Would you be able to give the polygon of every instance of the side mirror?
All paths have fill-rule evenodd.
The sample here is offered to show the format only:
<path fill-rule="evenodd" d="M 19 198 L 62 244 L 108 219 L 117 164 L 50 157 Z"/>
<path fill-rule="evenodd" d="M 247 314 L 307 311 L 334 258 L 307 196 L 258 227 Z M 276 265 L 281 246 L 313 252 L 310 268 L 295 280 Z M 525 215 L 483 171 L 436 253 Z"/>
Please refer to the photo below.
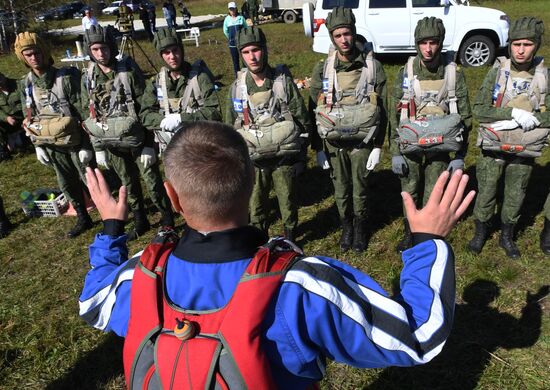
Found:
<path fill-rule="evenodd" d="M 440 5 L 446 7 L 450 6 L 450 0 L 440 0 Z"/>

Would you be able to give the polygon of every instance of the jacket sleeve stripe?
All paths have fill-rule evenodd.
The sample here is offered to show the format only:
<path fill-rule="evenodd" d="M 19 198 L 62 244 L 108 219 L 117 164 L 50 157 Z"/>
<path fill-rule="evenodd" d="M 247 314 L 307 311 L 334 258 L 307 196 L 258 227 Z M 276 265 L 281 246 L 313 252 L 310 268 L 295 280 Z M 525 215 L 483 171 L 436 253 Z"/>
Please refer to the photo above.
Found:
<path fill-rule="evenodd" d="M 430 308 L 430 314 L 429 318 L 418 333 L 420 340 L 415 332 L 411 330 L 411 325 L 404 307 L 397 302 L 367 287 L 360 285 L 344 276 L 329 265 L 318 259 L 309 257 L 299 262 L 286 274 L 285 282 L 293 282 L 301 285 L 304 289 L 322 297 L 338 307 L 340 311 L 363 327 L 368 337 L 376 344 L 389 350 L 400 350 L 406 353 L 414 360 L 420 363 L 428 361 L 441 350 L 451 325 L 444 315 L 439 298 L 436 293 L 438 304 L 433 301 L 425 302 Z M 445 243 L 441 241 L 437 246 L 436 259 L 430 274 L 430 286 L 437 294 L 441 289 L 441 284 L 446 266 L 448 251 Z"/>
<path fill-rule="evenodd" d="M 127 262 L 119 271 L 112 283 L 106 286 L 91 297 L 83 301 L 79 301 L 79 314 L 87 323 L 100 330 L 104 330 L 108 324 L 112 310 L 116 302 L 116 293 L 119 286 L 126 281 L 131 281 L 133 277 L 135 267 L 140 257 L 134 257 Z"/>

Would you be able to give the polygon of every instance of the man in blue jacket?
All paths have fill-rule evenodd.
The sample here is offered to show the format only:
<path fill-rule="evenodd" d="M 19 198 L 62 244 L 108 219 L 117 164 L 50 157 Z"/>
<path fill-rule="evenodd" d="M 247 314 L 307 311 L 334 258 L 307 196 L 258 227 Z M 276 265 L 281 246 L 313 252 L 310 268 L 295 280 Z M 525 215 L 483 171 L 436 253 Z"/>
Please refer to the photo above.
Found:
<path fill-rule="evenodd" d="M 443 240 L 474 198 L 473 190 L 464 197 L 468 177 L 459 170 L 452 174 L 442 173 L 425 208 L 417 210 L 410 195 L 402 193 L 415 245 L 402 253 L 401 293 L 392 298 L 371 278 L 350 266 L 324 256 L 301 256 L 286 272 L 272 297 L 264 318 L 257 319 L 261 326 L 260 348 L 267 357 L 275 388 L 308 388 L 323 377 L 326 358 L 360 367 L 409 366 L 428 362 L 440 352 L 452 327 L 455 291 L 453 249 Z M 148 299 L 142 295 L 138 303 L 134 292 L 143 276 L 162 274 L 158 295 L 163 295 L 164 308 L 186 315 L 215 312 L 230 304 L 237 286 L 248 277 L 244 272 L 259 249 L 269 239 L 262 232 L 248 225 L 248 204 L 253 185 L 254 171 L 244 139 L 229 126 L 215 122 L 196 122 L 175 135 L 165 153 L 166 189 L 175 210 L 185 218 L 188 227 L 167 257 L 162 270 L 146 271 L 145 258 L 150 259 L 150 248 L 129 259 L 124 224 L 127 214 L 125 187 L 120 188 L 118 201 L 113 198 L 99 170 L 87 170 L 87 179 L 91 194 L 104 222 L 104 229 L 89 248 L 91 266 L 80 299 L 80 315 L 94 327 L 126 337 L 140 325 L 132 321 L 134 307 Z M 194 332 L 176 318 L 178 325 L 174 330 L 159 326 L 143 346 L 154 353 L 150 371 L 140 366 L 138 355 L 128 357 L 135 364 L 127 372 L 129 387 L 162 382 L 163 364 L 173 368 L 188 356 L 184 346 L 192 346 Z M 174 335 L 182 341 L 174 361 L 163 362 L 165 341 Z M 173 371 L 168 377 L 177 381 L 179 375 L 188 375 L 192 378 L 200 373 L 188 371 L 183 373 Z M 200 334 L 194 340 L 201 342 L 217 336 Z M 285 241 L 279 244 L 298 250 L 291 242 Z M 158 363 L 160 373 L 153 371 Z M 231 372 L 233 379 L 240 373 Z"/>

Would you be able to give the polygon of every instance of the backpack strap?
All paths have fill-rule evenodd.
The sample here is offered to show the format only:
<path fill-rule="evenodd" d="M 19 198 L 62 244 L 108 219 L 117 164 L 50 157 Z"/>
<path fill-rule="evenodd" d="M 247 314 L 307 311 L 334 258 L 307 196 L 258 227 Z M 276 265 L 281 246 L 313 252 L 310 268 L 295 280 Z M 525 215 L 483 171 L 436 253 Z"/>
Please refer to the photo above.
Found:
<path fill-rule="evenodd" d="M 201 67 L 203 62 L 201 60 L 197 60 L 192 66 L 192 68 L 189 74 L 187 86 L 186 86 L 180 105 L 185 111 L 188 107 L 191 96 L 192 94 L 201 108 L 204 104 L 204 99 L 202 95 L 198 81 L 198 76 L 202 71 Z"/>
<path fill-rule="evenodd" d="M 273 84 L 272 89 L 272 95 L 273 97 L 270 109 L 272 114 L 275 115 L 275 109 L 278 102 L 280 109 L 280 114 L 288 120 L 293 120 L 289 110 L 288 105 L 288 94 L 286 90 L 286 75 L 290 75 L 288 68 L 283 64 L 278 64 L 275 68 L 275 72 Z"/>
<path fill-rule="evenodd" d="M 168 69 L 163 66 L 160 70 L 159 74 L 157 76 L 157 99 L 160 100 L 162 99 L 162 103 L 165 117 L 171 113 L 170 102 L 169 104 L 167 85 Z"/>
<path fill-rule="evenodd" d="M 68 74 L 66 68 L 61 68 L 56 71 L 54 83 L 52 90 L 59 102 L 62 111 L 64 116 L 72 116 L 69 105 L 68 100 L 67 102 L 65 91 L 63 87 L 63 77 Z"/>
<path fill-rule="evenodd" d="M 140 258 L 140 262 L 144 269 L 157 274 L 161 275 L 163 271 L 165 262 L 175 247 L 179 239 L 177 234 L 172 228 L 162 228 L 157 234 L 149 245 L 144 250 Z"/>
<path fill-rule="evenodd" d="M 32 109 L 35 104 L 34 103 L 34 97 L 33 93 L 34 93 L 32 85 L 32 72 L 29 72 L 26 77 L 25 80 L 25 103 L 26 119 L 29 124 L 31 123 L 32 119 Z"/>
<path fill-rule="evenodd" d="M 116 63 L 116 70 L 115 81 L 111 90 L 110 102 L 110 107 L 109 111 L 113 112 L 115 105 L 117 102 L 119 85 L 122 85 L 125 96 L 125 103 L 128 109 L 129 115 L 137 119 L 134 100 L 132 94 L 132 90 L 129 82 L 127 62 L 129 58 L 124 58 Z"/>
<path fill-rule="evenodd" d="M 401 110 L 400 117 L 400 121 L 408 118 L 415 119 L 416 115 L 416 105 L 414 99 L 415 94 L 413 84 L 415 78 L 414 76 L 413 63 L 415 57 L 410 56 L 404 68 L 403 75 L 403 84 L 402 82 L 403 95 L 399 105 L 399 107 Z"/>
<path fill-rule="evenodd" d="M 325 97 L 325 102 L 327 106 L 331 107 L 334 103 L 335 99 L 337 102 L 341 97 L 342 91 L 336 91 L 336 100 L 334 97 L 334 89 L 338 88 L 335 68 L 334 69 L 335 65 L 337 53 L 333 45 L 330 45 L 329 54 L 325 62 L 324 67 L 324 73 L 323 78 L 328 80 L 328 86 L 327 91 Z"/>
<path fill-rule="evenodd" d="M 377 99 L 375 90 L 376 82 L 376 63 L 374 60 L 374 56 L 372 51 L 369 51 L 365 58 L 365 65 L 362 69 L 360 78 L 357 84 L 355 92 L 357 102 L 361 103 L 366 96 L 368 96 L 370 103 L 377 105 Z"/>
<path fill-rule="evenodd" d="M 248 93 L 246 83 L 246 79 L 247 69 L 243 68 L 240 72 L 239 70 L 237 77 L 235 85 L 235 90 L 234 92 L 237 99 L 241 101 L 242 105 L 242 114 L 239 115 L 243 121 L 245 126 L 250 125 L 250 116 L 248 100 Z"/>
<path fill-rule="evenodd" d="M 504 57 L 498 57 L 494 63 L 493 67 L 499 69 L 496 76 L 495 85 L 493 96 L 494 107 L 502 107 L 505 96 L 507 89 L 511 89 L 511 85 L 509 85 L 510 74 L 511 60 Z"/>
<path fill-rule="evenodd" d="M 445 68 L 445 76 L 444 88 L 446 89 L 449 106 L 449 113 L 454 114 L 458 113 L 458 110 L 456 94 L 456 72 L 457 66 L 455 62 L 450 62 Z"/>
<path fill-rule="evenodd" d="M 85 83 L 87 92 L 88 93 L 89 107 L 90 117 L 95 121 L 97 117 L 97 113 L 96 113 L 94 100 L 92 98 L 92 93 L 95 88 L 94 68 L 96 66 L 94 62 L 90 61 L 87 67 L 85 72 L 83 72 L 86 77 Z"/>
<path fill-rule="evenodd" d="M 544 59 L 540 57 L 535 59 L 538 62 L 535 69 L 535 73 L 530 87 L 531 94 L 534 92 L 538 92 L 538 98 L 536 102 L 537 106 L 535 109 L 541 112 L 546 112 L 546 103 L 545 101 L 547 93 L 548 77 L 548 68 L 544 66 Z"/>
<path fill-rule="evenodd" d="M 248 278 L 252 276 L 260 274 L 280 272 L 284 273 L 303 257 L 303 251 L 291 242 L 281 238 L 277 237 L 272 239 L 260 248 L 247 267 L 243 278 Z"/>

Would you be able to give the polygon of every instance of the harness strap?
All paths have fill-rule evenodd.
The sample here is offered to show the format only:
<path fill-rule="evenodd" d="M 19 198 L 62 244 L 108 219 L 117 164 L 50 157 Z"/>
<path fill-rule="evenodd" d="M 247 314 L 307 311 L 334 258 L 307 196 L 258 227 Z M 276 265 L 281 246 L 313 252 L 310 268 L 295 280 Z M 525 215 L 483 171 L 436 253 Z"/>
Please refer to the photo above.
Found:
<path fill-rule="evenodd" d="M 25 104 L 26 118 L 29 125 L 32 121 L 32 108 L 34 103 L 33 100 L 32 76 L 32 75 L 31 71 L 27 75 L 26 79 L 25 96 L 26 94 Z"/>
<path fill-rule="evenodd" d="M 157 80 L 160 90 L 162 98 L 162 103 L 165 117 L 171 113 L 171 108 L 170 106 L 167 85 L 168 70 L 163 66 L 161 69 L 157 78 Z"/>
<path fill-rule="evenodd" d="M 115 105 L 118 94 L 118 89 L 119 85 L 123 86 L 125 97 L 125 103 L 128 109 L 129 115 L 135 118 L 137 118 L 134 101 L 131 88 L 129 81 L 128 73 L 126 64 L 127 58 L 126 60 L 122 60 L 117 62 L 116 68 L 117 70 L 115 78 L 111 92 L 110 107 L 109 111 L 112 113 Z"/>
<path fill-rule="evenodd" d="M 236 91 L 237 98 L 242 102 L 242 113 L 244 124 L 244 126 L 249 126 L 250 122 L 250 119 L 248 103 L 248 93 L 246 83 L 246 75 L 247 69 L 242 69 L 238 74 L 237 78 Z"/>
<path fill-rule="evenodd" d="M 95 65 L 94 61 L 90 61 L 87 68 L 86 73 L 87 77 L 86 84 L 89 100 L 89 107 L 90 117 L 95 121 L 97 116 L 95 108 L 95 103 L 91 96 L 93 91 L 95 88 L 95 79 L 93 76 L 93 72 Z"/>
<path fill-rule="evenodd" d="M 445 80 L 444 87 L 447 91 L 447 96 L 449 103 L 449 113 L 454 114 L 458 113 L 457 101 L 456 94 L 456 62 L 450 62 L 445 68 Z"/>
<path fill-rule="evenodd" d="M 404 69 L 404 74 L 402 87 L 403 91 L 403 96 L 401 100 L 399 108 L 401 109 L 400 116 L 400 120 L 404 120 L 408 118 L 412 120 L 416 119 L 416 105 L 414 99 L 415 93 L 413 85 L 415 77 L 414 76 L 413 65 L 414 57 L 409 57 L 408 61 Z M 407 83 L 404 82 L 407 80 Z"/>
<path fill-rule="evenodd" d="M 328 87 L 327 92 L 325 96 L 325 102 L 328 107 L 332 106 L 334 102 L 334 90 L 338 87 L 336 77 L 336 73 L 334 68 L 336 59 L 337 52 L 332 44 L 329 49 L 329 53 L 326 63 L 325 61 L 324 71 L 325 75 L 324 77 L 328 79 Z M 342 97 L 341 96 L 342 91 L 336 91 L 336 101 L 338 101 L 338 96 Z"/>
<path fill-rule="evenodd" d="M 541 58 L 535 69 L 535 73 L 532 81 L 530 90 L 535 92 L 535 87 L 538 89 L 539 97 L 537 100 L 537 109 L 541 112 L 546 112 L 546 103 L 545 101 L 547 93 L 548 75 L 548 69 L 544 65 L 544 59 Z"/>

